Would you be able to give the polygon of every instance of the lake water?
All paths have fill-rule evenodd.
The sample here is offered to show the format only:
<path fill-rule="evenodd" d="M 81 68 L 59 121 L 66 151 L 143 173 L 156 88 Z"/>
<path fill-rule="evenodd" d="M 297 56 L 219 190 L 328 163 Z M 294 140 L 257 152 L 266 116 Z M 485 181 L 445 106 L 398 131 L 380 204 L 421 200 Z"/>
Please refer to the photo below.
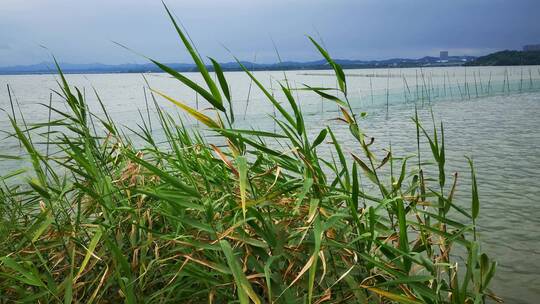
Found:
<path fill-rule="evenodd" d="M 395 155 L 407 155 L 415 153 L 415 127 L 411 120 L 416 105 L 423 120 L 429 124 L 432 109 L 436 120 L 444 122 L 448 172 L 460 171 L 460 186 L 468 191 L 467 178 L 469 171 L 464 155 L 473 156 L 477 170 L 481 203 L 479 223 L 482 249 L 499 262 L 497 274 L 491 288 L 508 303 L 536 303 L 540 295 L 540 160 L 540 66 L 526 67 L 443 68 L 372 70 L 347 70 L 349 91 L 355 112 L 366 111 L 368 115 L 361 123 L 362 128 L 383 148 L 391 143 Z M 140 120 L 138 109 L 142 109 L 144 116 L 154 117 L 153 105 L 146 113 L 144 82 L 142 75 L 132 74 L 93 75 L 67 75 L 69 82 L 83 88 L 90 107 L 99 111 L 92 87 L 97 90 L 113 118 L 119 123 L 134 128 Z M 12 113 L 5 84 L 10 84 L 13 102 L 17 102 L 27 122 L 47 121 L 48 111 L 38 103 L 49 104 L 51 89 L 57 89 L 56 78 L 52 75 L 0 76 L 0 108 Z M 228 78 L 240 127 L 252 126 L 267 129 L 275 128 L 268 115 L 275 111 L 245 74 L 238 72 L 228 72 Z M 338 116 L 336 105 L 304 91 L 296 91 L 314 137 L 323 125 L 330 125 L 343 142 L 347 151 L 355 151 L 356 147 L 348 143 L 348 129 L 331 119 Z M 284 72 L 254 72 L 268 87 L 277 88 L 276 80 L 288 79 L 293 86 L 336 86 L 330 71 L 288 71 Z M 153 88 L 201 109 L 208 107 L 207 103 L 176 81 L 163 74 L 147 74 L 147 79 Z M 21 154 L 18 142 L 5 137 L 1 141 L 0 154 Z M 0 111 L 0 131 L 11 131 L 6 113 Z M 15 162 L 0 161 L 0 175 L 18 166 Z M 178 111 L 164 99 L 157 99 L 160 105 L 169 112 Z M 62 108 L 60 98 L 53 94 L 52 102 Z M 468 206 L 470 198 L 460 196 L 461 204 Z M 197 74 L 186 73 L 193 80 L 202 81 Z M 179 112 L 194 128 L 199 126 Z M 159 137 L 160 129 L 154 128 L 155 135 Z M 276 89 L 276 97 L 282 98 Z"/>

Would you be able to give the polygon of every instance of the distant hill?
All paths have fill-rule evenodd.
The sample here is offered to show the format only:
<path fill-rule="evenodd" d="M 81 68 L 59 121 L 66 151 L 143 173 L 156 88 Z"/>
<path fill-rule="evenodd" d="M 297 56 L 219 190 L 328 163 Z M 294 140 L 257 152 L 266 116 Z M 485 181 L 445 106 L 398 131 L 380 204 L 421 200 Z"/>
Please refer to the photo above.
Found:
<path fill-rule="evenodd" d="M 515 51 L 507 50 L 493 53 L 485 56 L 479 57 L 474 60 L 467 63 L 464 65 L 471 66 L 504 66 L 527 65 L 540 65 L 540 51 Z"/>
<path fill-rule="evenodd" d="M 347 69 L 378 68 L 420 67 L 437 66 L 451 66 L 462 65 L 467 62 L 475 59 L 475 57 L 469 56 L 452 56 L 442 62 L 438 57 L 431 57 L 428 56 L 416 59 L 397 58 L 382 60 L 358 60 L 336 59 L 335 61 Z M 133 73 L 160 72 L 161 70 L 153 64 L 149 63 L 145 64 L 131 64 L 109 65 L 97 63 L 89 64 L 80 64 L 60 63 L 60 66 L 64 73 Z M 332 69 L 325 60 L 317 60 L 319 61 L 299 62 L 289 61 L 285 62 L 268 64 L 243 61 L 242 64 L 251 70 L 319 70 Z M 45 62 L 39 64 L 20 66 L 0 67 L 0 74 L 46 74 L 55 73 L 56 69 L 54 64 L 49 62 Z M 180 72 L 190 72 L 197 71 L 196 66 L 192 64 L 174 63 L 168 63 L 167 65 Z M 237 62 L 221 63 L 223 70 L 228 71 L 238 71 L 242 69 Z M 208 66 L 209 70 L 212 70 L 212 66 Z"/>

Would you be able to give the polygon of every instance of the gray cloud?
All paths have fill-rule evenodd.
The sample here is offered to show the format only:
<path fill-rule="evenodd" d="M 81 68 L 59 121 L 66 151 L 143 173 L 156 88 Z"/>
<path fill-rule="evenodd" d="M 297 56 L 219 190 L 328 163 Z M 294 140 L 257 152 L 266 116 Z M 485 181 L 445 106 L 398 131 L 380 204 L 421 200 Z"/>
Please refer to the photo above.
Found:
<path fill-rule="evenodd" d="M 228 46 L 234 54 L 244 59 L 252 59 L 256 52 L 259 62 L 276 62 L 271 39 L 275 41 L 284 60 L 312 60 L 320 57 L 305 38 L 305 34 L 320 35 L 335 58 L 376 59 L 392 57 L 417 57 L 437 54 L 438 50 L 446 49 L 453 53 L 477 55 L 500 49 L 519 49 L 523 44 L 540 43 L 540 27 L 537 22 L 540 0 L 462 0 L 444 1 L 422 0 L 295 0 L 232 0 L 224 1 L 202 0 L 197 1 L 167 0 L 168 4 L 185 26 L 203 54 L 213 56 L 222 61 L 230 61 L 231 57 L 221 44 Z M 0 45 L 9 40 L 10 50 L 4 50 L 0 60 L 0 65 L 26 64 L 41 61 L 48 54 L 38 46 L 44 44 L 62 61 L 79 63 L 92 62 L 115 63 L 142 62 L 142 59 L 113 44 L 112 40 L 125 44 L 137 51 L 164 61 L 186 62 L 190 59 L 180 45 L 159 1 L 105 0 L 83 1 L 61 0 L 3 0 L 0 15 L 3 24 L 0 30 Z"/>

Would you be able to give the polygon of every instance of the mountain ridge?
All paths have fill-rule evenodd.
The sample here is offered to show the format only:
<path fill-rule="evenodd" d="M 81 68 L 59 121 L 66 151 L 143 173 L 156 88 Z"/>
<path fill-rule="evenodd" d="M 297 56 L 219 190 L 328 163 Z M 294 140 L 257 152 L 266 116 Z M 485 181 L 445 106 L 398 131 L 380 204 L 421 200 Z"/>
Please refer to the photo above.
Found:
<path fill-rule="evenodd" d="M 505 66 L 528 65 L 540 65 L 540 51 L 526 51 L 504 50 L 479 57 L 472 61 L 466 63 L 465 65 L 470 66 Z"/>
<path fill-rule="evenodd" d="M 450 56 L 448 60 L 442 61 L 437 57 L 426 56 L 418 59 L 400 58 L 395 58 L 380 60 L 335 59 L 335 61 L 346 69 L 359 68 L 388 68 L 409 67 L 432 66 L 461 65 L 477 58 L 472 56 Z M 127 63 L 121 64 L 113 64 L 91 63 L 84 64 L 62 63 L 58 63 L 64 73 L 131 73 L 160 72 L 161 70 L 152 63 L 134 64 Z M 316 60 L 314 61 L 286 61 L 279 63 L 258 63 L 247 61 L 240 62 L 250 70 L 322 70 L 331 68 L 325 60 Z M 56 68 L 54 62 L 43 62 L 37 64 L 0 67 L 0 74 L 4 75 L 17 74 L 52 74 L 56 73 Z M 174 69 L 181 72 L 194 72 L 198 70 L 194 64 L 182 63 L 164 63 Z M 242 70 L 240 66 L 237 62 L 225 62 L 221 64 L 223 70 L 228 71 L 238 71 Z M 212 66 L 208 65 L 209 70 L 212 70 Z"/>

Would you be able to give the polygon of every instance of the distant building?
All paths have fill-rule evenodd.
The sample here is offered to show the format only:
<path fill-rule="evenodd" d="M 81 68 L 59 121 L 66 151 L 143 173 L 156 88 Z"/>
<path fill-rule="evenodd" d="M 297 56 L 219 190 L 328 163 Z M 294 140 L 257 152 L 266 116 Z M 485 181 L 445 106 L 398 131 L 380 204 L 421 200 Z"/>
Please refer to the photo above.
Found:
<path fill-rule="evenodd" d="M 523 51 L 540 51 L 540 44 L 537 44 L 533 45 L 526 45 L 523 47 Z"/>
<path fill-rule="evenodd" d="M 448 51 L 440 51 L 440 58 L 438 58 L 442 61 L 445 60 L 443 61 L 447 61 L 449 56 L 447 55 L 449 54 Z"/>

